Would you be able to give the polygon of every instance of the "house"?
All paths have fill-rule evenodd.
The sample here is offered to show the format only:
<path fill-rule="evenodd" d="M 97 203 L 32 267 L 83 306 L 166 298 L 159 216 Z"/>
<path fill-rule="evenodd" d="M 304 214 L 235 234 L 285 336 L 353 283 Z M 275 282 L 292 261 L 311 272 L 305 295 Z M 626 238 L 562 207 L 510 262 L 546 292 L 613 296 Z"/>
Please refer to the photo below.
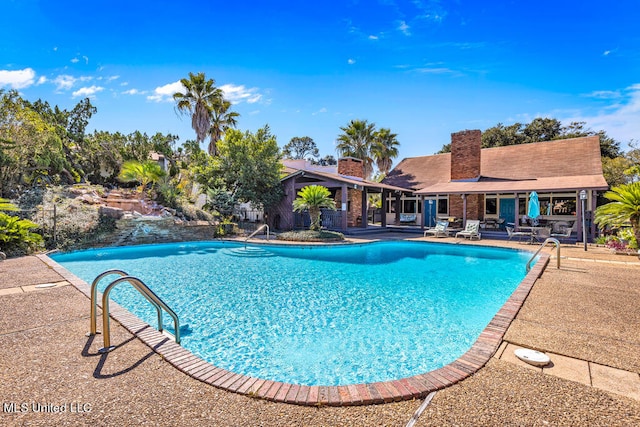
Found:
<path fill-rule="evenodd" d="M 350 227 L 359 227 L 366 228 L 368 221 L 368 194 L 394 193 L 406 191 L 409 195 L 411 191 L 391 185 L 365 180 L 362 160 L 350 157 L 339 158 L 336 166 L 322 166 L 312 165 L 306 160 L 284 160 L 284 175 L 281 180 L 285 194 L 280 203 L 269 211 L 269 223 L 272 228 L 285 230 L 302 227 L 299 216 L 293 212 L 292 204 L 298 193 L 303 187 L 310 185 L 321 185 L 329 189 L 331 196 L 335 201 L 336 211 L 324 211 L 321 219 L 323 227 L 337 230 L 346 231 Z M 413 222 L 418 219 L 414 215 Z M 383 227 L 385 218 L 383 217 Z"/>
<path fill-rule="evenodd" d="M 597 192 L 609 189 L 602 172 L 599 137 L 595 136 L 482 149 L 481 144 L 481 132 L 477 130 L 466 130 L 451 135 L 451 153 L 403 159 L 381 183 L 391 186 L 403 188 L 412 192 L 393 193 L 385 192 L 383 199 L 383 208 L 389 223 L 400 215 L 417 214 L 422 228 L 434 225 L 439 216 L 464 221 L 468 219 L 479 219 L 486 223 L 502 222 L 519 224 L 526 215 L 529 194 L 534 191 L 538 193 L 543 220 L 568 222 L 576 225 L 580 237 L 582 220 L 580 192 L 586 190 L 586 215 L 589 221 L 596 204 Z M 594 222 L 588 221 L 591 237 L 595 232 Z"/>

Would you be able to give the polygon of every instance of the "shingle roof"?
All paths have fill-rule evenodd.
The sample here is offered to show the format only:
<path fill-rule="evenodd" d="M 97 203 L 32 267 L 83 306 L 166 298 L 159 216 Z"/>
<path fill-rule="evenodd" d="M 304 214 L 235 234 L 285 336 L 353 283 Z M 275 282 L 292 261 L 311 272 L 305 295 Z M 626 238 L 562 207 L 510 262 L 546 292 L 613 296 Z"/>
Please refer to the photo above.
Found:
<path fill-rule="evenodd" d="M 608 187 L 602 173 L 599 136 L 586 137 L 483 149 L 481 151 L 481 176 L 473 182 L 454 182 L 450 181 L 451 153 L 403 159 L 382 182 L 390 185 L 413 189 L 418 194 L 477 193 L 488 193 L 530 191 L 555 191 L 585 189 L 603 190 Z"/>
<path fill-rule="evenodd" d="M 398 187 L 392 185 L 371 181 L 370 181 L 355 177 L 318 171 L 298 170 L 289 167 L 288 170 L 293 170 L 293 172 L 280 179 L 284 181 L 298 175 L 304 174 L 305 176 L 319 178 L 346 184 L 352 188 L 363 188 L 380 190 L 383 189 L 391 191 L 408 191 L 404 188 Z"/>

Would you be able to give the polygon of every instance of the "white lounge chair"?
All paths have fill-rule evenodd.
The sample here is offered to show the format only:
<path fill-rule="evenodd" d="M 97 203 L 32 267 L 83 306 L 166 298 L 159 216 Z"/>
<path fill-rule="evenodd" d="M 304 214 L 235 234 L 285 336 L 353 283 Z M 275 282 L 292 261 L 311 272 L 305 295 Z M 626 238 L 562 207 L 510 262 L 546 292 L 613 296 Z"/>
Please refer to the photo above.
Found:
<path fill-rule="evenodd" d="M 479 232 L 480 220 L 467 220 L 466 225 L 464 230 L 456 233 L 455 237 L 457 238 L 461 236 L 467 238 L 471 240 L 475 238 L 479 240 L 481 237 L 481 233 Z"/>
<path fill-rule="evenodd" d="M 425 230 L 424 235 L 426 238 L 428 234 L 434 237 L 448 237 L 448 233 L 447 229 L 449 222 L 447 221 L 438 221 L 435 226 L 435 227 Z"/>

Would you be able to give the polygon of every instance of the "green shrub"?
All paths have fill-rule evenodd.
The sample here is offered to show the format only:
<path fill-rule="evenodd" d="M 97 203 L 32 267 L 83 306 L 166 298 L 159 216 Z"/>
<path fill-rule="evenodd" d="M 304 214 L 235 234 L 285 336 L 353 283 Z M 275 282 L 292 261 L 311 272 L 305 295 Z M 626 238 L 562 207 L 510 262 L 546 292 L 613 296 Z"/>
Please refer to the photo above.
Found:
<path fill-rule="evenodd" d="M 3 251 L 10 255 L 22 255 L 30 253 L 40 247 L 43 241 L 42 236 L 30 231 L 39 226 L 32 221 L 13 216 L 8 215 L 4 213 L 0 213 L 0 245 Z"/>
<path fill-rule="evenodd" d="M 344 240 L 344 236 L 342 233 L 325 230 L 313 231 L 315 230 L 305 230 L 303 231 L 294 231 L 281 233 L 276 237 L 280 240 L 291 241 L 314 242 L 319 242 L 340 241 Z"/>

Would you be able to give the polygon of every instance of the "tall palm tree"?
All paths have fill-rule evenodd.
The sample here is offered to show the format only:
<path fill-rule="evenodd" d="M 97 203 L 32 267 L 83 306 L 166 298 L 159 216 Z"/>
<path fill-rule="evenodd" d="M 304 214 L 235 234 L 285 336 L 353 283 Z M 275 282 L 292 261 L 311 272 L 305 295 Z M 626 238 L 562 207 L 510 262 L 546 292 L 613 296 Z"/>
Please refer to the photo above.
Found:
<path fill-rule="evenodd" d="M 330 191 L 325 187 L 318 185 L 311 185 L 302 188 L 297 194 L 300 196 L 293 201 L 293 208 L 297 213 L 308 209 L 311 220 L 310 230 L 320 230 L 320 223 L 321 209 L 324 208 L 335 210 L 335 202 L 330 196 Z"/>
<path fill-rule="evenodd" d="M 344 132 L 338 136 L 336 148 L 340 156 L 345 156 L 357 158 L 363 161 L 365 179 L 369 179 L 373 171 L 373 161 L 371 151 L 374 140 L 375 127 L 375 123 L 370 123 L 366 120 L 356 120 L 350 120 L 349 126 L 339 128 Z"/>
<path fill-rule="evenodd" d="M 237 127 L 237 117 L 239 117 L 239 113 L 229 110 L 231 106 L 231 102 L 223 99 L 219 102 L 212 106 L 211 124 L 208 133 L 210 140 L 208 150 L 210 154 L 215 156 L 217 153 L 217 142 L 221 140 L 223 135 L 228 129 Z"/>
<path fill-rule="evenodd" d="M 173 94 L 173 98 L 176 102 L 178 111 L 182 113 L 191 115 L 192 121 L 192 127 L 196 133 L 198 143 L 204 141 L 211 127 L 213 117 L 212 106 L 220 104 L 224 101 L 223 96 L 223 91 L 215 86 L 215 80 L 206 78 L 204 73 L 193 74 L 190 71 L 188 79 L 184 78 L 180 80 L 185 92 L 177 92 Z"/>
<path fill-rule="evenodd" d="M 166 174 L 161 168 L 159 164 L 151 160 L 149 160 L 144 162 L 132 161 L 125 162 L 122 167 L 118 178 L 125 182 L 131 182 L 133 181 L 140 182 L 139 192 L 143 192 L 149 183 L 156 183 Z"/>
<path fill-rule="evenodd" d="M 609 225 L 615 227 L 623 226 L 627 221 L 631 224 L 636 241 L 640 246 L 640 182 L 634 182 L 634 183 L 617 186 L 612 188 L 603 195 L 612 202 L 597 207 L 595 211 L 595 223 L 601 225 Z"/>
<path fill-rule="evenodd" d="M 382 128 L 374 133 L 374 141 L 371 152 L 376 162 L 379 171 L 386 176 L 389 172 L 393 163 L 393 159 L 397 157 L 399 153 L 398 149 L 399 143 L 397 139 L 397 134 L 391 133 L 390 129 L 386 128 Z"/>

